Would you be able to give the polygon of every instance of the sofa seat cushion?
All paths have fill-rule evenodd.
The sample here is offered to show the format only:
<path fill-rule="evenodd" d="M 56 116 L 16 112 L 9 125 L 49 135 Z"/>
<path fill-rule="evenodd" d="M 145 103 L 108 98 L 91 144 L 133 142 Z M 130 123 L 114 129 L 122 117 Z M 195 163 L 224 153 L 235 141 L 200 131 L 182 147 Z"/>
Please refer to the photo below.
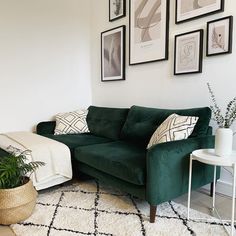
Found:
<path fill-rule="evenodd" d="M 107 143 L 94 145 L 89 146 L 79 147 L 75 149 L 75 159 L 92 167 L 96 169 L 116 177 L 131 183 L 139 185 L 144 185 L 146 177 L 146 149 L 134 145 L 127 142 L 119 141 Z"/>
<path fill-rule="evenodd" d="M 113 141 L 107 138 L 100 137 L 89 134 L 74 134 L 58 135 L 48 134 L 44 134 L 44 136 L 55 140 L 63 143 L 69 147 L 71 149 L 73 149 L 77 147 L 82 146 L 90 145 L 109 142 Z"/>

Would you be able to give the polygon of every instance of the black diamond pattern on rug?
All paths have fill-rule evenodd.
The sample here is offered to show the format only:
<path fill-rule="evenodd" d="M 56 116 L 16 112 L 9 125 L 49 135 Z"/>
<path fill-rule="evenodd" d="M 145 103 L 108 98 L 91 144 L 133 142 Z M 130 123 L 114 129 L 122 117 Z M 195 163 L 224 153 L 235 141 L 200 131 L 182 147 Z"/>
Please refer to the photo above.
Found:
<path fill-rule="evenodd" d="M 165 203 L 158 206 L 156 224 L 149 224 L 149 209 L 147 203 L 139 199 L 112 189 L 108 189 L 100 186 L 99 182 L 85 182 L 77 183 L 59 188 L 53 188 L 44 192 L 39 194 L 38 200 L 34 214 L 27 221 L 11 226 L 18 236 L 29 236 L 33 235 L 46 236 L 67 236 L 80 235 L 109 236 L 142 236 L 197 235 L 222 235 L 226 235 L 221 223 L 210 216 L 212 222 L 191 220 L 187 222 L 186 215 L 186 207 L 172 202 Z M 193 216 L 201 216 L 201 213 L 192 211 Z"/>

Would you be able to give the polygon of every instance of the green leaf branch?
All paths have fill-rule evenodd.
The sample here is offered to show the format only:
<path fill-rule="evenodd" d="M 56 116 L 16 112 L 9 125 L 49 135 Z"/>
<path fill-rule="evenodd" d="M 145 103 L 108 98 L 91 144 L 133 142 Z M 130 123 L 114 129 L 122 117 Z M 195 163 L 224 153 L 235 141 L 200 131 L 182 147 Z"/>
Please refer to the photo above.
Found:
<path fill-rule="evenodd" d="M 207 83 L 208 89 L 213 105 L 211 106 L 210 107 L 212 111 L 214 118 L 220 128 L 230 128 L 236 119 L 236 97 L 235 97 L 227 104 L 226 109 L 225 115 L 224 116 L 216 101 L 216 98 L 212 89 L 209 83 Z"/>

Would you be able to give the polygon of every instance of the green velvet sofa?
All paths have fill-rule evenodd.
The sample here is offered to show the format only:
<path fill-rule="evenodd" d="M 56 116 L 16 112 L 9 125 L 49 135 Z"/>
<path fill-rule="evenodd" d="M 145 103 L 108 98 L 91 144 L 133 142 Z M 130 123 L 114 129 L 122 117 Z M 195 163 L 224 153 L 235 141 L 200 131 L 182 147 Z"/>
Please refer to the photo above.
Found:
<path fill-rule="evenodd" d="M 55 121 L 40 122 L 37 126 L 37 133 L 65 144 L 70 148 L 72 156 L 73 172 L 75 177 L 81 173 L 91 176 L 106 184 L 122 190 L 132 195 L 146 200 L 150 205 L 150 222 L 155 222 L 156 206 L 163 202 L 171 200 L 187 192 L 188 188 L 189 160 L 189 156 L 192 151 L 197 149 L 214 147 L 214 137 L 209 123 L 211 116 L 211 111 L 208 107 L 191 109 L 173 110 L 150 108 L 137 106 L 133 106 L 129 109 L 113 108 L 109 108 L 90 106 L 88 109 L 87 121 L 90 133 L 82 134 L 54 135 Z M 197 116 L 199 119 L 189 139 L 158 144 L 147 150 L 146 147 L 153 133 L 160 124 L 172 113 L 176 113 L 180 115 Z M 213 168 L 207 165 L 194 162 L 192 188 L 196 189 L 213 181 Z M 219 171 L 217 175 L 219 178 Z"/>

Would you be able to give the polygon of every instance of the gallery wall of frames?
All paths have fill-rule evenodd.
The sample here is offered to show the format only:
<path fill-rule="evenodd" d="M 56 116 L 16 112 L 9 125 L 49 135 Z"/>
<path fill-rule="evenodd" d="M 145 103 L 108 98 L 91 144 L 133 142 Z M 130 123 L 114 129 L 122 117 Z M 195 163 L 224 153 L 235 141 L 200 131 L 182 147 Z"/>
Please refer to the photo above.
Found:
<path fill-rule="evenodd" d="M 225 0 L 135 0 L 108 0 L 109 10 L 109 18 L 106 20 L 110 21 L 111 28 L 101 33 L 101 81 L 114 81 L 125 80 L 125 63 L 126 48 L 125 44 L 126 32 L 126 25 L 121 25 L 117 27 L 112 27 L 112 23 L 128 15 L 129 19 L 129 33 L 127 34 L 129 38 L 129 66 L 135 66 L 146 63 L 157 63 L 161 61 L 170 59 L 174 61 L 173 75 L 181 75 L 195 73 L 202 73 L 203 63 L 203 50 L 206 46 L 206 56 L 209 57 L 232 53 L 232 46 L 233 16 L 217 17 L 217 13 L 224 11 Z M 200 17 L 204 17 L 211 14 L 215 14 L 216 18 L 206 23 L 206 30 L 200 28 L 190 31 L 184 31 L 179 34 L 174 36 L 174 58 L 169 58 L 169 18 L 170 4 L 174 4 L 175 8 L 175 23 L 176 25 L 191 21 L 194 25 Z M 129 4 L 129 11 L 128 13 L 126 5 Z M 204 34 L 206 34 L 206 40 L 204 40 Z"/>

